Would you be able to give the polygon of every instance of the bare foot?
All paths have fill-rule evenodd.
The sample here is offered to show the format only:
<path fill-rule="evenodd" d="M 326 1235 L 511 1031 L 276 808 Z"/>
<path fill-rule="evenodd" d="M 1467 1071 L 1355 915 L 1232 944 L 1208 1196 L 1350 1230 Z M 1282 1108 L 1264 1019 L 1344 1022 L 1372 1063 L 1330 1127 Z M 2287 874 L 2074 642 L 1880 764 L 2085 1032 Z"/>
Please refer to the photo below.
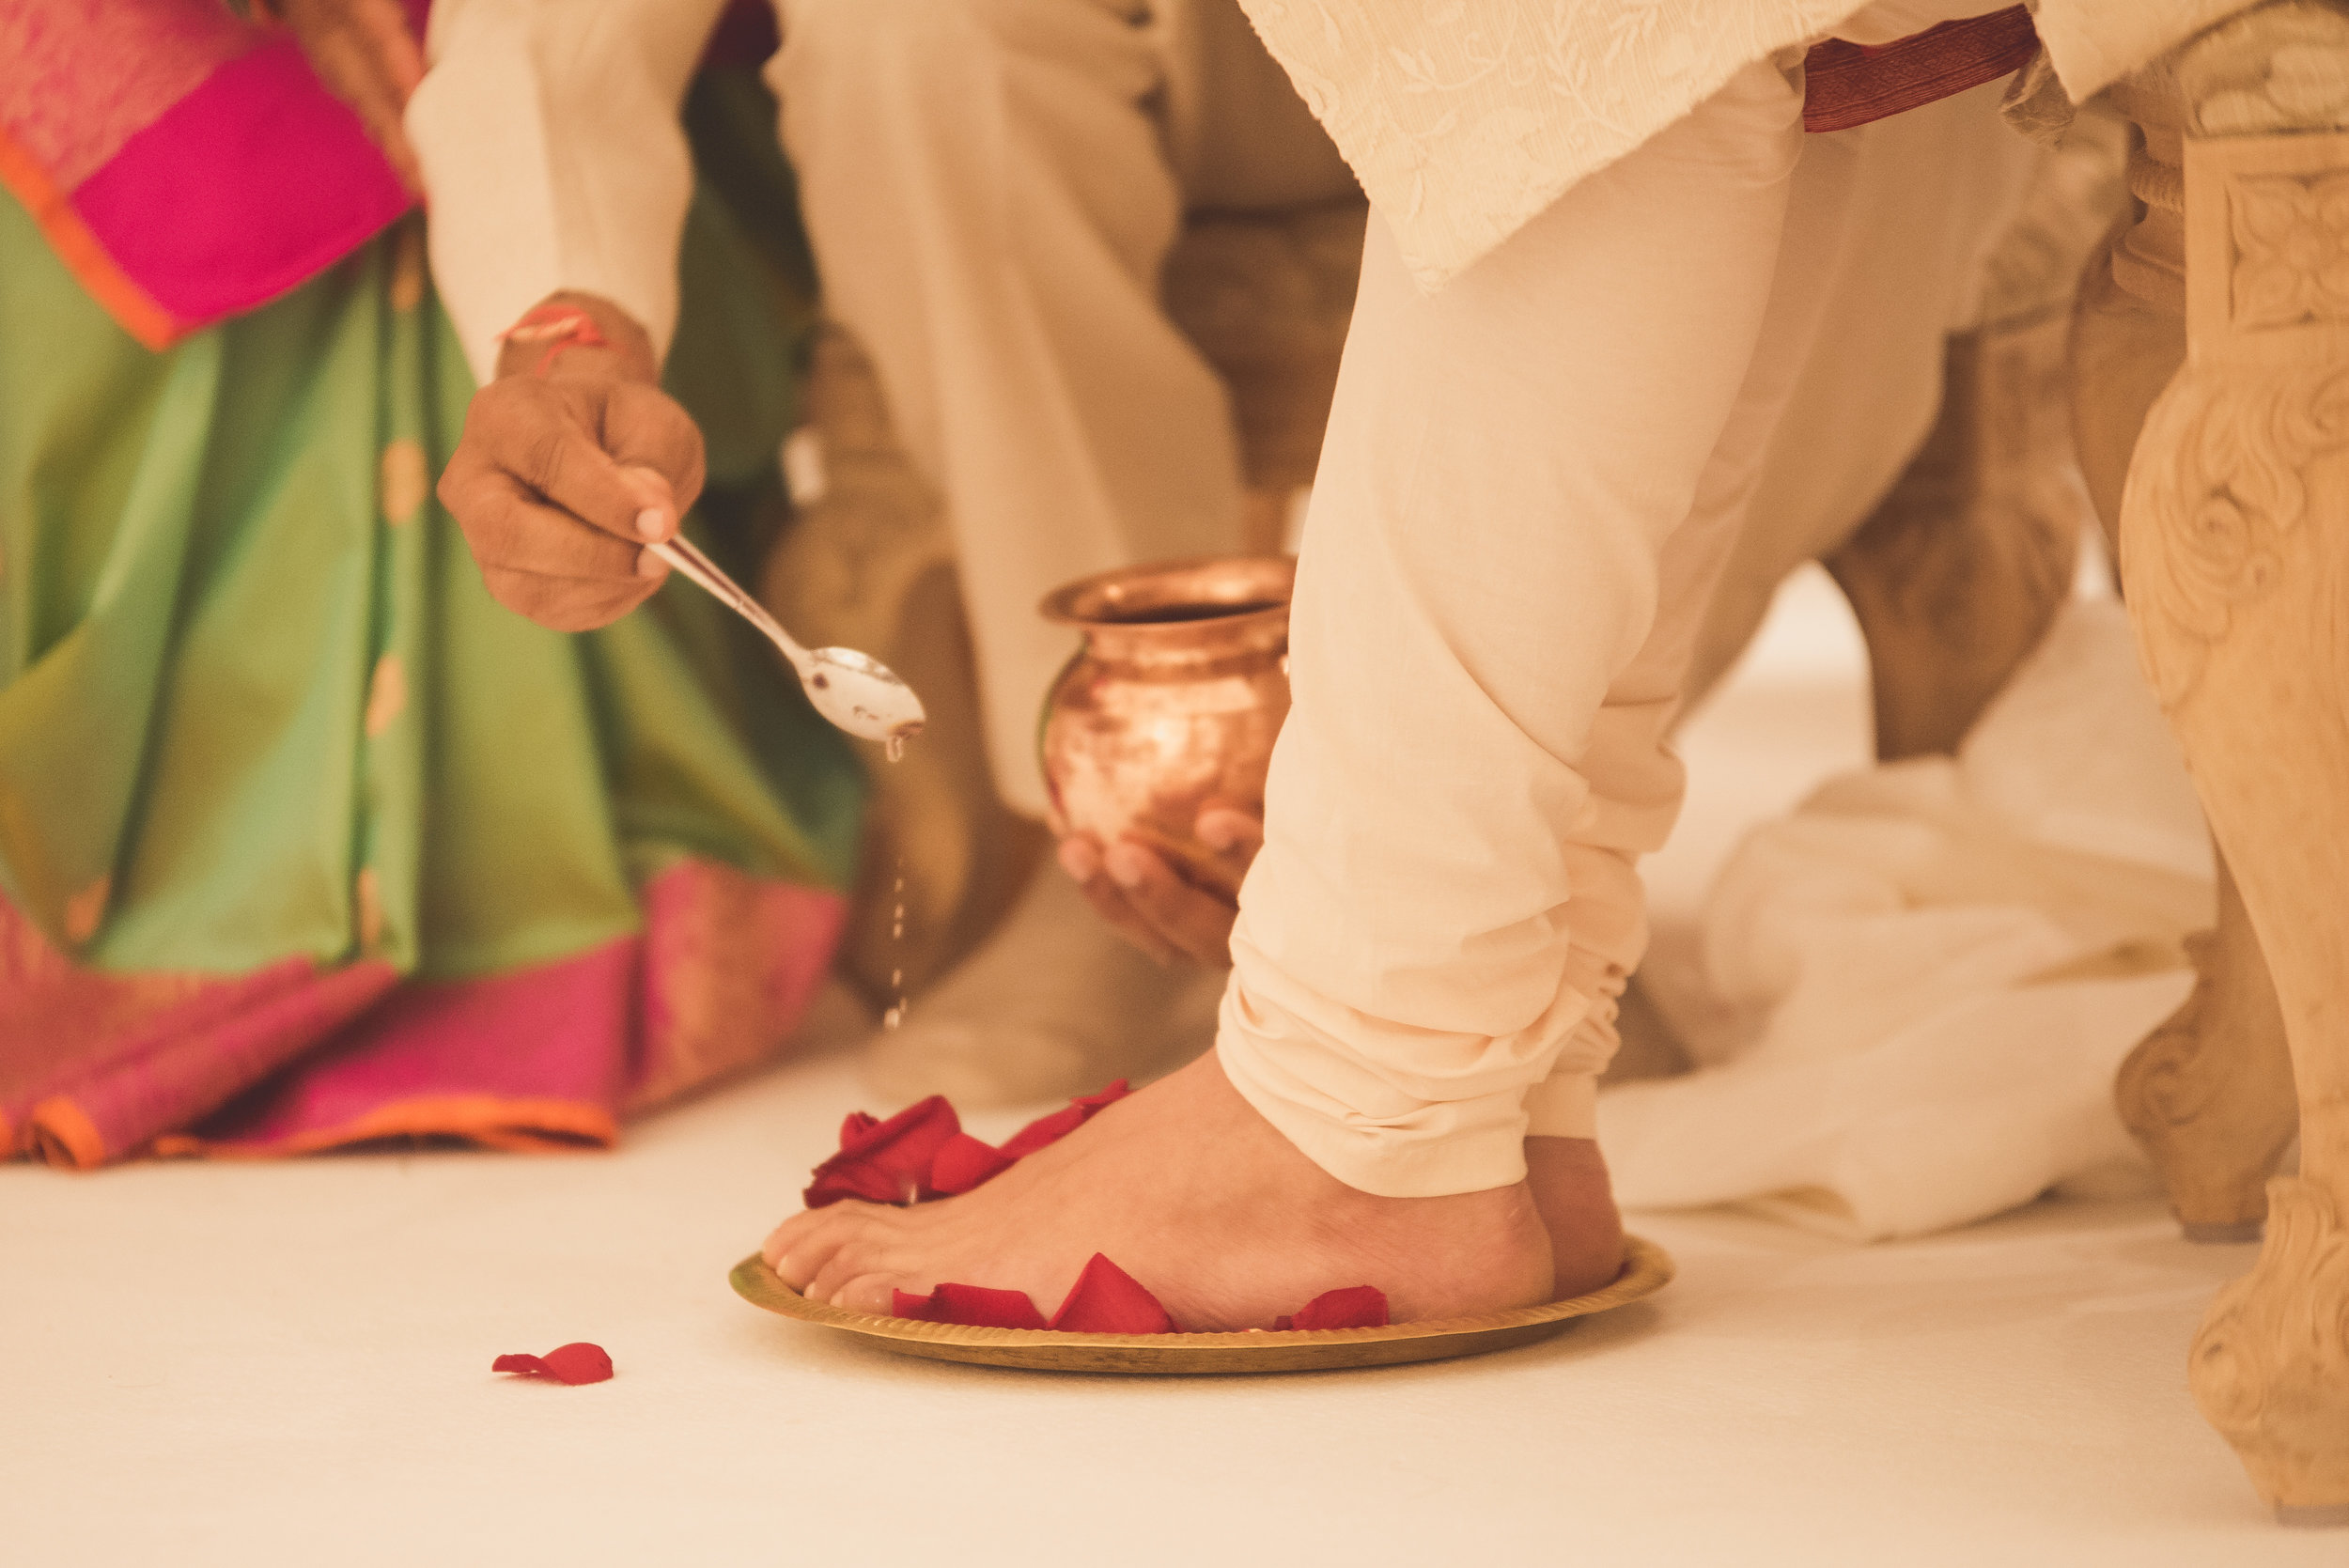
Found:
<path fill-rule="evenodd" d="M 1603 1157 L 1595 1140 L 1529 1136 L 1524 1144 L 1530 1188 L 1550 1242 L 1554 1273 L 1553 1299 L 1568 1299 L 1604 1287 L 1620 1275 L 1624 1261 L 1624 1232 Z"/>
<path fill-rule="evenodd" d="M 853 1310 L 890 1313 L 894 1290 L 926 1293 L 944 1281 L 1024 1291 L 1049 1315 L 1094 1253 L 1102 1252 L 1154 1294 L 1178 1325 L 1198 1330 L 1264 1327 L 1328 1290 L 1370 1283 L 1386 1292 L 1394 1322 L 1485 1312 L 1549 1299 L 1552 1272 L 1543 1222 L 1527 1184 L 1449 1196 L 1395 1200 L 1350 1188 L 1315 1165 L 1238 1095 L 1212 1053 L 1100 1112 L 1083 1126 L 967 1195 L 903 1209 L 848 1201 L 792 1217 L 770 1236 L 763 1253 L 786 1281 L 813 1298 Z"/>

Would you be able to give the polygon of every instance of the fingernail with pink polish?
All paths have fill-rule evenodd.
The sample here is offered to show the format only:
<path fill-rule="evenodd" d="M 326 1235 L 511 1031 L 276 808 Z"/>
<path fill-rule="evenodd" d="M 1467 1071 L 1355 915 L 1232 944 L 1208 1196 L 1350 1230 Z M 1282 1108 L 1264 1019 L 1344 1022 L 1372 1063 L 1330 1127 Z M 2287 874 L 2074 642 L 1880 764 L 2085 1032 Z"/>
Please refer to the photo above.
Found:
<path fill-rule="evenodd" d="M 1140 885 L 1143 877 L 1143 867 L 1139 856 L 1132 850 L 1121 846 L 1107 851 L 1106 867 L 1112 879 L 1122 887 L 1130 888 Z"/>
<path fill-rule="evenodd" d="M 1091 880 L 1100 870 L 1098 856 L 1092 846 L 1081 840 L 1073 838 L 1061 841 L 1058 850 L 1059 862 L 1066 874 L 1080 883 Z"/>
<path fill-rule="evenodd" d="M 640 511 L 635 519 L 637 530 L 642 537 L 655 541 L 664 538 L 668 530 L 668 520 L 666 513 L 659 507 L 649 507 Z"/>

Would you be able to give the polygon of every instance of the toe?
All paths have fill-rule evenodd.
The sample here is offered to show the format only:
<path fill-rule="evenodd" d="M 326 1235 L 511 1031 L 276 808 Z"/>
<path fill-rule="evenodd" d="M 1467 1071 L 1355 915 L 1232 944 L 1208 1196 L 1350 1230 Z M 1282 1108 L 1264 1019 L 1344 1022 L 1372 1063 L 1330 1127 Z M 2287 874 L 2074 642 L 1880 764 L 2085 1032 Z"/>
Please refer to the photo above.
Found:
<path fill-rule="evenodd" d="M 902 1276 L 886 1272 L 872 1272 L 856 1277 L 839 1289 L 832 1298 L 831 1305 L 843 1310 L 882 1315 L 894 1315 L 894 1298 L 897 1292 L 905 1287 Z"/>
<path fill-rule="evenodd" d="M 778 1226 L 766 1242 L 761 1253 L 784 1282 L 799 1291 L 818 1274 L 836 1250 L 860 1229 L 873 1205 L 849 1201 L 797 1215 Z"/>
<path fill-rule="evenodd" d="M 882 1265 L 878 1250 L 867 1239 L 861 1238 L 845 1242 L 826 1258 L 802 1289 L 802 1294 L 811 1300 L 835 1303 L 840 1293 L 853 1281 L 879 1271 Z"/>

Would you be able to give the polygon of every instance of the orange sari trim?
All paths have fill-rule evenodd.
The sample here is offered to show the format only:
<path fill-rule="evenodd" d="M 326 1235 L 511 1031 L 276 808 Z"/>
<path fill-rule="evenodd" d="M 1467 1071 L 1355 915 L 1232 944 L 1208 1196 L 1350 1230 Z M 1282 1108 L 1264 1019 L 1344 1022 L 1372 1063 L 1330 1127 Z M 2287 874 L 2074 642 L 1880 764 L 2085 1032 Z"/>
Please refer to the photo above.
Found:
<path fill-rule="evenodd" d="M 267 1145 L 212 1141 L 189 1133 L 167 1134 L 155 1140 L 150 1152 L 163 1157 L 197 1156 L 217 1158 L 258 1160 L 307 1154 L 392 1138 L 458 1138 L 485 1147 L 514 1152 L 557 1152 L 583 1147 L 608 1148 L 618 1141 L 618 1121 L 608 1109 L 571 1101 L 464 1094 L 422 1097 L 383 1105 L 343 1126 L 312 1129 Z"/>
<path fill-rule="evenodd" d="M 147 348 L 161 352 L 192 330 L 174 317 L 125 273 L 79 216 L 67 194 L 56 187 L 30 153 L 0 128 L 0 185 L 11 193 L 26 209 L 67 269 L 129 334 Z"/>

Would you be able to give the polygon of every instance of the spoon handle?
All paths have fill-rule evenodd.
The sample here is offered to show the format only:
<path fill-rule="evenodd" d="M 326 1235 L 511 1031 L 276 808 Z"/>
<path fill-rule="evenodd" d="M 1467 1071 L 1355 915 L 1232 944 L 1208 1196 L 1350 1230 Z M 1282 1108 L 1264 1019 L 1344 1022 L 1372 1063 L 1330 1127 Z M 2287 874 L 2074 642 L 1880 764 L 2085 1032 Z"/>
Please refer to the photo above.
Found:
<path fill-rule="evenodd" d="M 675 567 L 748 620 L 771 640 L 803 678 L 813 668 L 812 655 L 782 628 L 764 607 L 680 534 L 666 541 L 647 546 Z"/>

